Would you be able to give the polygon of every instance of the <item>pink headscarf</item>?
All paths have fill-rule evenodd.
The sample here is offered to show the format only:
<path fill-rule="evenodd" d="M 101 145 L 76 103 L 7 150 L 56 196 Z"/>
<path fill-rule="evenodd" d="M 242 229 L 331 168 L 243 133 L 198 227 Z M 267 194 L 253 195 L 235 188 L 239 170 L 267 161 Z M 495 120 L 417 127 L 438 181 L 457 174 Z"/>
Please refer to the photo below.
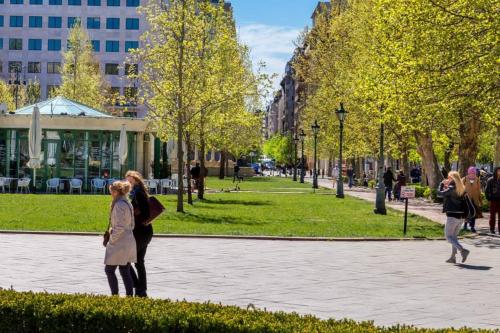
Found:
<path fill-rule="evenodd" d="M 477 171 L 475 167 L 473 166 L 472 166 L 468 168 L 467 177 L 468 179 L 472 180 L 476 179 L 477 175 Z"/>

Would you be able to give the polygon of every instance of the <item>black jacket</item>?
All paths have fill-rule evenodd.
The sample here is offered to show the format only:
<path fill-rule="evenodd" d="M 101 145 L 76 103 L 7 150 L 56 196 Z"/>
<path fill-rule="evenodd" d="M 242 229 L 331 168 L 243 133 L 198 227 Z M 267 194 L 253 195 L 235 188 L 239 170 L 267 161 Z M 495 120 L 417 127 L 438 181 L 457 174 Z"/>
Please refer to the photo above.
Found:
<path fill-rule="evenodd" d="M 135 238 L 149 236 L 153 233 L 152 225 L 143 225 L 149 219 L 150 215 L 148 196 L 140 186 L 136 185 L 133 189 L 130 195 L 131 202 L 133 206 L 134 210 L 135 220 L 134 234 Z"/>
<path fill-rule="evenodd" d="M 391 187 L 392 189 L 393 181 L 395 181 L 395 178 L 393 173 L 392 170 L 387 170 L 384 174 L 383 176 L 384 180 L 384 185 L 387 187 Z"/>
<path fill-rule="evenodd" d="M 489 201 L 500 201 L 500 179 L 496 178 L 498 170 L 500 170 L 500 167 L 497 167 L 494 172 L 492 177 L 488 179 L 486 186 L 485 193 L 486 199 Z"/>
<path fill-rule="evenodd" d="M 446 215 L 451 217 L 460 218 L 464 217 L 465 213 L 465 206 L 464 197 L 459 197 L 456 191 L 454 182 L 449 184 L 447 189 L 444 189 L 444 184 L 442 183 L 440 184 L 439 193 L 444 199 L 443 207 L 443 211 Z"/>

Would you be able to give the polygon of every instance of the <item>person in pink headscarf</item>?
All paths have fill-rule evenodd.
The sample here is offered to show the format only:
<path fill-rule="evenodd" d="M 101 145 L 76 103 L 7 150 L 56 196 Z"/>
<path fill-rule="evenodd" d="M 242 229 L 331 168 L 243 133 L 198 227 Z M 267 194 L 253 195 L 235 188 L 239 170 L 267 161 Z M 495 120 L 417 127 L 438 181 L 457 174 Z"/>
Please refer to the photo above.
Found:
<path fill-rule="evenodd" d="M 468 168 L 467 176 L 462 179 L 465 187 L 465 191 L 473 203 L 476 209 L 476 215 L 470 219 L 466 219 L 464 226 L 464 230 L 468 230 L 467 225 L 469 224 L 472 232 L 476 233 L 475 224 L 476 218 L 483 218 L 481 211 L 482 203 L 481 189 L 481 185 L 480 180 L 478 176 L 477 168 L 473 166 Z"/>

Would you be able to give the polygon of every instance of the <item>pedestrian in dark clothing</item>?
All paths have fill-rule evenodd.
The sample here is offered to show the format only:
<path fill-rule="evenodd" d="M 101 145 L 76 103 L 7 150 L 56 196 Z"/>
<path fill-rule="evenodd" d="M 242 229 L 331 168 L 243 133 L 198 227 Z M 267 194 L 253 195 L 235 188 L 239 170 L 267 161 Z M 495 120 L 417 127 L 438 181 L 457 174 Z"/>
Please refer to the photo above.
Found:
<path fill-rule="evenodd" d="M 395 199 L 400 200 L 401 200 L 401 195 L 400 197 L 401 192 L 401 188 L 402 186 L 406 186 L 406 177 L 403 170 L 400 170 L 397 177 L 396 182 L 396 184 L 394 188 L 394 195 Z"/>
<path fill-rule="evenodd" d="M 456 264 L 456 254 L 460 251 L 462 258 L 462 263 L 465 262 L 470 252 L 461 245 L 458 240 L 458 236 L 462 225 L 462 220 L 465 214 L 464 205 L 465 188 L 457 171 L 453 171 L 448 173 L 448 178 L 443 181 L 440 185 L 439 192 L 444 199 L 443 208 L 443 212 L 446 213 L 447 218 L 445 226 L 445 235 L 447 240 L 452 246 L 452 253 L 450 258 L 445 262 Z"/>
<path fill-rule="evenodd" d="M 137 246 L 137 261 L 135 264 L 135 270 L 131 268 L 132 277 L 134 282 L 135 294 L 138 297 L 147 297 L 147 280 L 145 264 L 145 257 L 148 246 L 153 236 L 153 230 L 152 225 L 148 223 L 150 216 L 149 202 L 148 193 L 141 174 L 135 171 L 128 171 L 125 178 L 130 182 L 133 188 L 130 194 L 130 199 L 134 209 L 135 225 L 133 232 Z"/>
<path fill-rule="evenodd" d="M 410 175 L 412 183 L 419 183 L 420 181 L 420 170 L 416 167 L 411 170 Z"/>
<path fill-rule="evenodd" d="M 351 168 L 353 167 L 350 167 L 347 169 L 348 183 L 349 188 L 352 188 L 354 184 L 354 180 L 355 174 L 353 169 Z"/>
<path fill-rule="evenodd" d="M 235 164 L 233 170 L 234 171 L 233 176 L 233 183 L 237 180 L 239 179 L 239 174 L 240 168 L 238 164 Z"/>
<path fill-rule="evenodd" d="M 497 167 L 494 172 L 492 177 L 488 179 L 486 186 L 485 194 L 486 198 L 489 202 L 490 206 L 490 218 L 489 222 L 490 228 L 491 233 L 495 233 L 495 229 L 496 219 L 498 215 L 498 231 L 500 235 L 500 167 Z"/>
<path fill-rule="evenodd" d="M 393 181 L 396 181 L 391 167 L 388 167 L 386 171 L 383 176 L 384 180 L 384 185 L 386 189 L 385 194 L 389 201 L 392 201 L 392 195 L 393 185 Z"/>
<path fill-rule="evenodd" d="M 194 182 L 195 188 L 196 189 L 198 189 L 199 185 L 201 170 L 200 164 L 198 163 L 196 163 L 195 167 L 193 167 L 190 171 L 191 177 Z"/>
<path fill-rule="evenodd" d="M 368 182 L 368 178 L 366 173 L 364 173 L 363 176 L 363 185 L 364 187 L 368 187 L 369 186 Z"/>

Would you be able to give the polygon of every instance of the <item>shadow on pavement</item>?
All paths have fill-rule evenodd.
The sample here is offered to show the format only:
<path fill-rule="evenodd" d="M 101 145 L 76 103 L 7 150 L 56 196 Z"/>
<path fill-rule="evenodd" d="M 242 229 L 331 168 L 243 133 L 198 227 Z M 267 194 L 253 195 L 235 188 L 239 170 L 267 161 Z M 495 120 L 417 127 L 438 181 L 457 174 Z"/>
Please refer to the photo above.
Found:
<path fill-rule="evenodd" d="M 463 269 L 476 270 L 483 271 L 487 271 L 491 269 L 493 267 L 487 266 L 479 266 L 475 265 L 461 264 L 457 264 L 456 266 Z"/>

